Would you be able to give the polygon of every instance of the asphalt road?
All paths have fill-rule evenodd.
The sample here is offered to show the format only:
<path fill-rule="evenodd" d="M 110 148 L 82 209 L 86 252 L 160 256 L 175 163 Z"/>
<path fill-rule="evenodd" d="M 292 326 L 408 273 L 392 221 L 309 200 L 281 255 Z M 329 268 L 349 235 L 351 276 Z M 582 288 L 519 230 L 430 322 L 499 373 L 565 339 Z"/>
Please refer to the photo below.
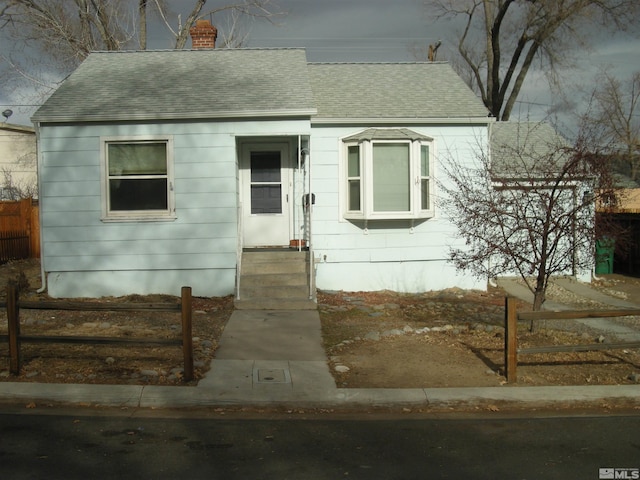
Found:
<path fill-rule="evenodd" d="M 0 415 L 0 478 L 9 480 L 28 479 L 190 479 L 459 479 L 600 479 L 600 468 L 631 468 L 618 478 L 634 478 L 640 465 L 640 415 L 537 417 L 533 418 L 489 416 L 440 417 L 399 415 L 383 416 L 316 415 L 311 418 L 299 415 L 233 417 L 213 412 L 199 416 L 176 416 L 171 413 L 153 417 L 105 413 L 50 411 L 45 414 L 5 410 Z"/>

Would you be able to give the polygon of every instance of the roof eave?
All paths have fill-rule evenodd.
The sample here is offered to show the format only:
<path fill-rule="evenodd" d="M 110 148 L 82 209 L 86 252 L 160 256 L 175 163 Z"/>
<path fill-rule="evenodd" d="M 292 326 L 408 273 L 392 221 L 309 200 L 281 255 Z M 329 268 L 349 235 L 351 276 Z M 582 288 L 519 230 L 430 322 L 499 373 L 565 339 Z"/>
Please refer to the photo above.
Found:
<path fill-rule="evenodd" d="M 12 124 L 4 122 L 0 124 L 0 129 L 5 130 L 22 133 L 32 134 L 35 133 L 35 129 L 32 127 L 20 125 Z"/>
<path fill-rule="evenodd" d="M 312 124 L 325 125 L 357 124 L 368 125 L 383 125 L 394 124 L 398 125 L 402 124 L 406 125 L 425 124 L 464 124 L 487 125 L 493 120 L 489 117 L 484 116 L 480 117 L 366 117 L 359 118 L 337 117 L 314 117 L 310 120 Z"/>
<path fill-rule="evenodd" d="M 37 113 L 30 119 L 35 123 L 67 123 L 90 122 L 118 122 L 166 120 L 189 120 L 255 118 L 291 118 L 310 117 L 318 113 L 316 109 L 285 109 L 281 110 L 238 111 L 196 112 L 186 112 L 177 114 L 173 112 L 169 113 L 143 114 L 115 115 L 38 115 Z"/>

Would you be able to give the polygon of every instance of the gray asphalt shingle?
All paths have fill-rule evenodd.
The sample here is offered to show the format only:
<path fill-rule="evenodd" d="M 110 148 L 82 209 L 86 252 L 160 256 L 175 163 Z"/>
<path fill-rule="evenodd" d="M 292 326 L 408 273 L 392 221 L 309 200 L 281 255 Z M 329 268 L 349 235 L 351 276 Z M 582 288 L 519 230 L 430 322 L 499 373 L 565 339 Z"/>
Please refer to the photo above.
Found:
<path fill-rule="evenodd" d="M 488 112 L 480 100 L 453 70 L 449 64 L 440 62 L 427 63 L 309 63 L 312 86 L 320 118 L 390 118 L 447 118 L 487 117 Z"/>
<path fill-rule="evenodd" d="M 487 109 L 447 63 L 350 63 L 308 64 L 304 49 L 220 49 L 216 50 L 110 52 L 93 52 L 60 86 L 34 115 L 33 120 L 42 122 L 71 121 L 107 121 L 221 118 L 273 116 L 278 117 L 313 117 L 321 119 L 422 119 L 487 117 Z"/>
<path fill-rule="evenodd" d="M 58 121 L 62 120 L 81 121 L 193 118 L 276 115 L 274 116 L 309 115 L 315 112 L 314 102 L 306 70 L 306 55 L 303 49 L 221 49 L 213 50 L 121 52 L 93 52 L 61 85 L 35 114 L 34 121 Z"/>
<path fill-rule="evenodd" d="M 543 122 L 496 122 L 490 125 L 490 141 L 492 170 L 495 176 L 515 176 L 527 171 L 529 176 L 538 169 L 541 174 L 550 173 L 542 170 L 553 168 L 559 168 L 567 159 L 569 144 L 567 140 L 554 130 L 550 124 Z"/>

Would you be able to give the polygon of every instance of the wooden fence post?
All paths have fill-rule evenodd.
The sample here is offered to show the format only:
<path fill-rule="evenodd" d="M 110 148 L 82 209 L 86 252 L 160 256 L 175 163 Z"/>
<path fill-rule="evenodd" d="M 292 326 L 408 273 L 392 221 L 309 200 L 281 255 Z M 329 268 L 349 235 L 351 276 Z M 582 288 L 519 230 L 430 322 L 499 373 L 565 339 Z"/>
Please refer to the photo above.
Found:
<path fill-rule="evenodd" d="M 9 284 L 7 287 L 7 296 L 6 300 L 7 304 L 6 308 L 8 323 L 9 349 L 10 357 L 10 373 L 14 375 L 19 375 L 20 371 L 20 329 L 19 318 L 18 295 L 18 290 L 16 284 Z"/>
<path fill-rule="evenodd" d="M 193 380 L 194 376 L 193 351 L 192 336 L 192 296 L 191 287 L 183 286 L 181 290 L 181 303 L 182 325 L 182 340 L 184 360 L 184 380 L 189 381 Z"/>
<path fill-rule="evenodd" d="M 507 296 L 505 299 L 505 375 L 508 383 L 517 382 L 517 320 L 516 299 Z"/>

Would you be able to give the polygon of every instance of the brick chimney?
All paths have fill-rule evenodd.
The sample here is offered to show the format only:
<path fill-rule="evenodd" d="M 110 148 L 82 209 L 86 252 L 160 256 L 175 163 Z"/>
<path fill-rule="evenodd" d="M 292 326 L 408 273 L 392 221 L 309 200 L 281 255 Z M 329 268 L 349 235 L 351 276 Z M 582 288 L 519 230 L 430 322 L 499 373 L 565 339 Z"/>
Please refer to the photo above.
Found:
<path fill-rule="evenodd" d="M 215 48 L 215 43 L 217 36 L 217 29 L 213 26 L 209 20 L 197 20 L 195 25 L 189 29 L 192 41 L 192 49 L 196 50 L 201 49 L 211 49 Z"/>

